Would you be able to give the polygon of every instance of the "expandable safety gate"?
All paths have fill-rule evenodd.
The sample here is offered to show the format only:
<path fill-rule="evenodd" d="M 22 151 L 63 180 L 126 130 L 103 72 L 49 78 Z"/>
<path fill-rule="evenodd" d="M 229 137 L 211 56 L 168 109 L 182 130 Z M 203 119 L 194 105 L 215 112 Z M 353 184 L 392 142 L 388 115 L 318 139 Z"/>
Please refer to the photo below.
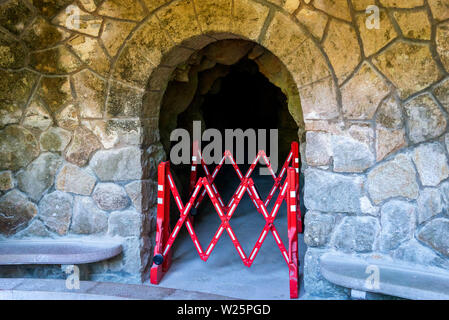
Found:
<path fill-rule="evenodd" d="M 211 174 L 198 149 L 198 143 L 194 143 L 193 147 L 192 166 L 190 181 L 190 198 L 187 204 L 183 204 L 170 171 L 170 162 L 162 162 L 158 168 L 158 196 L 156 242 L 150 278 L 152 284 L 158 284 L 164 273 L 168 271 L 171 263 L 171 248 L 181 228 L 185 223 L 189 234 L 201 259 L 206 262 L 222 234 L 226 231 L 230 238 L 245 266 L 250 267 L 254 261 L 268 233 L 272 234 L 281 253 L 289 268 L 290 290 L 290 298 L 298 298 L 298 232 L 302 233 L 302 224 L 299 203 L 299 156 L 298 143 L 294 141 L 291 145 L 291 150 L 278 176 L 274 173 L 269 160 L 264 151 L 260 150 L 245 175 L 242 174 L 231 153 L 228 149 L 219 163 Z M 257 211 L 265 218 L 265 225 L 249 256 L 244 251 L 229 222 L 242 198 L 246 192 L 253 202 Z M 206 195 L 207 194 L 222 222 L 205 251 L 201 245 L 193 227 L 193 214 Z M 215 178 L 227 159 L 230 161 L 240 180 L 240 184 L 227 205 L 225 205 L 214 183 Z M 251 176 L 257 164 L 261 160 L 265 163 L 274 180 L 274 184 L 266 199 L 262 200 Z M 285 247 L 274 224 L 275 219 L 281 205 L 286 199 L 288 215 L 288 252 Z M 172 193 L 180 213 L 180 217 L 172 231 L 170 227 L 170 193 Z M 267 208 L 279 188 L 279 193 L 273 208 L 270 213 Z M 197 179 L 197 168 L 200 164 L 206 176 Z M 287 178 L 281 183 L 285 174 Z"/>

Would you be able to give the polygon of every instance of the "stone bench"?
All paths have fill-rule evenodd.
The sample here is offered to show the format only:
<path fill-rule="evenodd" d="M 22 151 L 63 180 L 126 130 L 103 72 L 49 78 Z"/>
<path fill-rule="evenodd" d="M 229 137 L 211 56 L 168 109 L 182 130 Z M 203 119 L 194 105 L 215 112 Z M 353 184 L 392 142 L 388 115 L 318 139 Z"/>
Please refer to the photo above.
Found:
<path fill-rule="evenodd" d="M 10 240 L 0 241 L 0 265 L 26 265 L 33 264 L 74 265 L 91 263 L 109 259 L 121 253 L 123 248 L 120 243 L 109 241 L 90 241 L 75 239 L 70 240 Z"/>
<path fill-rule="evenodd" d="M 348 255 L 332 253 L 327 253 L 322 256 L 320 262 L 321 272 L 325 279 L 337 285 L 352 289 L 351 295 L 353 298 L 362 299 L 366 298 L 366 292 L 383 294 L 407 299 L 426 300 L 449 300 L 449 272 L 443 269 L 432 267 L 427 267 L 404 262 L 395 261 L 379 256 L 363 259 Z M 367 279 L 371 276 L 375 278 L 378 270 L 378 282 L 374 286 L 372 282 L 367 283 Z"/>

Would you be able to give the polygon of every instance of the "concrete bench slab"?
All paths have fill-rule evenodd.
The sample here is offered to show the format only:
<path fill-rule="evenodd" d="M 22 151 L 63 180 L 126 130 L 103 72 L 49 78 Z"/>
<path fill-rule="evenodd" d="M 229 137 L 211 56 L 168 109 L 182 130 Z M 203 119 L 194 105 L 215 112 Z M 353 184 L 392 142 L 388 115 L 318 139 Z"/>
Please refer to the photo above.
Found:
<path fill-rule="evenodd" d="M 112 241 L 90 241 L 74 239 L 72 240 L 10 240 L 0 241 L 0 265 L 46 264 L 51 264 L 72 265 L 90 263 L 106 260 L 115 256 L 122 252 L 122 247 L 120 243 Z"/>
<path fill-rule="evenodd" d="M 102 282 L 80 281 L 80 289 L 67 289 L 66 280 L 48 279 L 0 278 L 0 300 L 106 300 L 136 300 L 170 300 L 174 299 L 191 300 L 228 300 L 233 298 L 213 294 L 154 286 L 144 284 L 140 285 Z"/>
<path fill-rule="evenodd" d="M 382 294 L 409 299 L 424 300 L 449 300 L 449 272 L 445 270 L 437 268 L 420 266 L 404 262 L 390 260 L 384 257 L 369 258 L 363 259 L 348 255 L 332 253 L 326 253 L 321 258 L 321 271 L 323 276 L 329 281 L 335 284 L 355 290 Z M 378 281 L 378 285 L 370 285 L 370 281 L 367 285 L 367 280 L 370 276 L 377 277 Z M 375 274 L 378 270 L 378 276 Z"/>

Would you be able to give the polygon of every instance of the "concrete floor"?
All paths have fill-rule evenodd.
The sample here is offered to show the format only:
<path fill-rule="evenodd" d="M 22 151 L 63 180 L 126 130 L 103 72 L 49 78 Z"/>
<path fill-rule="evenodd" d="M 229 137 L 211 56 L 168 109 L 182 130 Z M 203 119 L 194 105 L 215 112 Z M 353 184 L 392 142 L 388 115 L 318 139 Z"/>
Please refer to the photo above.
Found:
<path fill-rule="evenodd" d="M 289 299 L 289 285 L 288 268 L 271 233 L 266 238 L 251 268 L 244 266 L 228 235 L 224 232 L 207 262 L 201 260 L 184 226 L 174 245 L 172 266 L 161 281 L 160 286 L 171 288 L 196 291 L 243 299 Z M 247 193 L 245 194 L 230 223 L 246 254 L 248 256 L 257 240 L 265 224 L 265 220 L 256 210 Z M 220 223 L 219 217 L 210 204 L 209 198 L 205 198 L 199 215 L 196 219 L 195 229 L 203 248 L 207 247 Z M 285 200 L 275 221 L 275 225 L 287 249 L 287 218 Z M 238 179 L 221 184 L 217 180 L 217 187 L 225 202 L 229 200 L 238 185 Z M 268 176 L 262 177 L 254 175 L 253 178 L 262 197 L 265 198 L 273 184 L 273 179 Z M 302 235 L 299 235 L 300 265 L 301 282 L 300 287 L 300 299 L 308 298 L 304 293 L 302 280 L 304 255 L 306 250 Z M 272 199 L 269 209 L 273 206 L 276 198 Z"/>

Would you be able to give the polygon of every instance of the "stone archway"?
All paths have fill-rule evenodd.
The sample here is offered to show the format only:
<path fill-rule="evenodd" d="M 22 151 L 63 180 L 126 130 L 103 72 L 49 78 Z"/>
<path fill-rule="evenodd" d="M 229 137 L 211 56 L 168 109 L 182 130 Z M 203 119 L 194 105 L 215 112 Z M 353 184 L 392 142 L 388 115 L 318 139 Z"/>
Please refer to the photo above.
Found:
<path fill-rule="evenodd" d="M 153 158 L 163 151 L 159 143 L 158 123 L 160 107 L 165 90 L 172 74 L 178 65 L 185 63 L 193 54 L 210 44 L 221 40 L 232 39 L 240 39 L 252 41 L 281 64 L 278 74 L 269 69 L 277 66 L 266 65 L 265 73 L 273 84 L 280 84 L 289 101 L 289 111 L 300 128 L 300 139 L 305 140 L 305 130 L 304 121 L 314 123 L 318 120 L 318 125 L 322 125 L 321 121 L 338 120 L 341 116 L 335 74 L 323 51 L 305 27 L 292 19 L 288 13 L 273 6 L 245 0 L 210 2 L 204 1 L 196 2 L 188 1 L 175 1 L 163 6 L 136 28 L 121 51 L 111 73 L 109 92 L 109 107 L 115 117 L 135 115 L 141 120 L 143 148 L 147 150 L 142 159 L 143 169 L 149 163 L 154 163 L 147 178 L 154 178 L 155 163 Z M 142 207 L 151 207 L 151 203 L 142 203 Z M 148 252 L 140 255 L 148 258 Z M 152 200 L 143 197 L 143 202 Z"/>

